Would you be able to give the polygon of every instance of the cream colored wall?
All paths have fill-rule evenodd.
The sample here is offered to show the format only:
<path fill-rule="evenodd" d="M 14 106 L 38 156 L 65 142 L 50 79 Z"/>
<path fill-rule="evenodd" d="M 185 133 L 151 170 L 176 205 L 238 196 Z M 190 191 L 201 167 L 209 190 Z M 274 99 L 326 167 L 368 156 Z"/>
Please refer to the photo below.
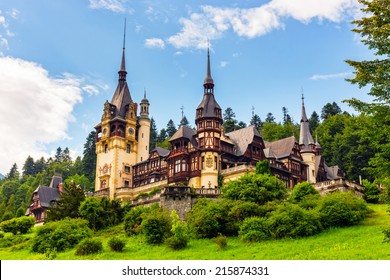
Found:
<path fill-rule="evenodd" d="M 190 178 L 188 185 L 189 187 L 200 188 L 201 186 L 201 177 L 192 177 L 194 178 Z"/>
<path fill-rule="evenodd" d="M 307 181 L 312 183 L 316 183 L 316 178 L 315 173 L 316 175 L 315 164 L 315 154 L 313 153 L 301 153 L 303 160 L 308 166 L 308 177 Z M 313 170 L 314 172 L 314 177 L 313 174 Z"/>
<path fill-rule="evenodd" d="M 201 156 L 205 158 L 205 160 L 203 168 L 201 171 L 201 182 L 200 186 L 202 187 L 202 186 L 206 188 L 210 187 L 213 188 L 217 186 L 218 186 L 218 165 L 215 169 L 214 162 L 214 158 L 216 155 L 218 164 L 219 166 L 219 157 L 218 153 L 214 152 L 206 152 L 201 154 Z M 211 157 L 212 161 L 212 165 L 211 166 L 207 166 L 207 157 Z"/>
<path fill-rule="evenodd" d="M 139 122 L 140 126 L 138 133 L 138 147 L 137 162 L 145 161 L 149 156 L 149 151 L 150 131 L 150 119 L 146 119 L 140 118 Z"/>

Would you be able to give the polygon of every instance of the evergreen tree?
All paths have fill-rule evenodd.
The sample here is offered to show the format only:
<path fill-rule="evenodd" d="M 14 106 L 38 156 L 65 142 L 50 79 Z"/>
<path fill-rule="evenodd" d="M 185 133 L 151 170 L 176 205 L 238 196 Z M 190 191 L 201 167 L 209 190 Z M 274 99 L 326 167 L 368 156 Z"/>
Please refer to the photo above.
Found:
<path fill-rule="evenodd" d="M 36 175 L 35 164 L 34 159 L 30 156 L 28 156 L 24 164 L 22 169 L 23 171 L 23 176 L 27 176 L 30 175 L 34 176 Z"/>
<path fill-rule="evenodd" d="M 256 114 L 254 114 L 251 119 L 250 124 L 250 125 L 254 125 L 259 131 L 263 125 L 263 124 L 260 117 Z"/>
<path fill-rule="evenodd" d="M 85 176 L 91 181 L 89 182 L 94 182 L 95 180 L 96 166 L 96 158 L 97 160 L 95 144 L 96 144 L 96 133 L 95 131 L 91 131 L 87 137 L 84 146 L 82 162 L 82 171 Z"/>
<path fill-rule="evenodd" d="M 275 119 L 272 113 L 270 112 L 269 112 L 266 117 L 265 122 L 268 123 L 274 123 L 275 121 Z"/>
<path fill-rule="evenodd" d="M 76 218 L 80 216 L 78 210 L 82 201 L 84 201 L 85 197 L 84 193 L 81 187 L 77 185 L 72 181 L 68 184 L 64 183 L 64 191 L 60 195 L 60 200 L 53 202 L 53 207 L 48 210 L 47 215 L 47 220 L 50 221 L 60 220 L 67 217 L 72 218 Z"/>
<path fill-rule="evenodd" d="M 39 158 L 41 159 L 35 161 L 34 165 L 36 174 L 40 173 L 41 171 L 42 173 L 46 166 L 46 162 L 44 158 L 44 157 Z"/>
<path fill-rule="evenodd" d="M 284 124 L 288 123 L 292 123 L 291 117 L 288 113 L 288 109 L 286 107 L 282 107 L 283 117 L 283 122 Z"/>
<path fill-rule="evenodd" d="M 245 122 L 241 121 L 240 121 L 237 126 L 237 129 L 246 128 L 247 126 Z"/>
<path fill-rule="evenodd" d="M 67 147 L 62 151 L 61 156 L 61 162 L 68 162 L 72 161 L 70 154 L 69 148 Z"/>
<path fill-rule="evenodd" d="M 322 108 L 321 117 L 324 121 L 325 120 L 331 116 L 337 115 L 342 113 L 341 109 L 340 108 L 337 104 L 338 103 L 334 102 L 332 103 L 328 103 Z"/>
<path fill-rule="evenodd" d="M 55 162 L 61 162 L 62 156 L 62 151 L 61 147 L 58 147 L 56 151 L 56 153 L 54 159 Z"/>
<path fill-rule="evenodd" d="M 309 122 L 309 128 L 312 134 L 315 131 L 318 126 L 320 122 L 319 115 L 315 112 L 317 111 L 313 111 L 313 112 L 310 117 Z"/>
<path fill-rule="evenodd" d="M 224 112 L 223 115 L 224 122 L 225 121 L 230 120 L 234 120 L 234 119 L 236 116 L 231 107 L 227 107 Z"/>
<path fill-rule="evenodd" d="M 237 123 L 238 122 L 235 118 L 235 116 L 236 116 L 231 107 L 227 107 L 229 108 L 226 108 L 223 114 L 224 121 L 223 126 L 226 134 L 238 128 Z"/>
<path fill-rule="evenodd" d="M 7 179 L 19 179 L 19 174 L 20 176 L 18 169 L 17 165 L 18 164 L 14 163 L 9 172 L 5 177 Z"/>
<path fill-rule="evenodd" d="M 168 137 L 172 137 L 176 132 L 177 130 L 175 125 L 172 119 L 170 119 L 167 125 L 166 131 L 168 135 Z"/>
<path fill-rule="evenodd" d="M 154 148 L 155 150 L 157 139 L 157 129 L 155 121 L 152 116 L 151 120 L 150 133 L 150 140 L 149 144 L 150 150 L 151 152 Z"/>
<path fill-rule="evenodd" d="M 180 122 L 179 126 L 188 126 L 189 124 L 189 122 L 187 118 L 185 117 L 187 116 L 183 116 L 183 117 Z"/>
<path fill-rule="evenodd" d="M 163 128 L 160 130 L 160 134 L 159 132 L 157 139 L 158 143 L 160 143 L 164 142 L 164 141 L 167 137 L 168 136 L 167 132 L 165 128 Z"/>

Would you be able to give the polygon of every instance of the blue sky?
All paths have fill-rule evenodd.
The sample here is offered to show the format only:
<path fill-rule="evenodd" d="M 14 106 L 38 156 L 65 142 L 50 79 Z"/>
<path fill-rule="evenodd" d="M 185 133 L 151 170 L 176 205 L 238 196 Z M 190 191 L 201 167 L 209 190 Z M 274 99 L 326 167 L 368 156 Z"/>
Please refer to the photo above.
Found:
<path fill-rule="evenodd" d="M 199 1 L 65 0 L 48 1 L 0 0 L 0 127 L 2 132 L 0 136 L 0 173 L 6 174 L 15 161 L 20 168 L 29 154 L 35 158 L 51 156 L 57 147 L 69 147 L 74 156 L 81 155 L 86 136 L 100 120 L 105 99 L 110 101 L 116 86 L 122 49 L 124 19 L 127 18 L 126 55 L 127 79 L 133 100 L 138 103 L 142 98 L 145 88 L 150 104 L 150 111 L 160 131 L 171 118 L 177 125 L 181 117 L 180 106 L 193 126 L 195 110 L 202 97 L 206 67 L 207 39 L 211 45 L 211 69 L 215 84 L 215 96 L 222 108 L 232 107 L 238 119 L 249 123 L 253 109 L 264 120 L 267 113 L 271 111 L 279 122 L 282 117 L 282 106 L 286 107 L 294 121 L 300 121 L 301 87 L 305 96 L 306 109 L 309 115 L 315 110 L 318 114 L 325 103 L 336 101 L 342 109 L 354 112 L 340 101 L 353 97 L 366 99 L 365 93 L 344 80 L 352 75 L 352 70 L 343 60 L 348 59 L 358 60 L 369 59 L 372 55 L 352 31 L 350 21 L 361 16 L 356 0 L 291 0 Z"/>

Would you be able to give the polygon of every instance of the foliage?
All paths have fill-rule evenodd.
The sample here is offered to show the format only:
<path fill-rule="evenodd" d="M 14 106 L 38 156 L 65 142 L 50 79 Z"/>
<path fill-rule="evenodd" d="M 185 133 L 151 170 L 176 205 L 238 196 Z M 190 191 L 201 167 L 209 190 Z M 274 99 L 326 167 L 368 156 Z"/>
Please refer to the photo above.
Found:
<path fill-rule="evenodd" d="M 367 202 L 370 203 L 377 203 L 379 199 L 379 195 L 380 191 L 376 184 L 364 179 L 363 182 L 364 197 Z"/>
<path fill-rule="evenodd" d="M 142 215 L 142 214 L 148 210 L 149 209 L 141 206 L 137 206 L 139 207 L 132 208 L 129 212 L 128 211 L 124 218 L 124 229 L 128 237 L 129 236 L 134 235 L 139 233 L 141 231 Z"/>
<path fill-rule="evenodd" d="M 313 111 L 313 112 L 310 117 L 309 120 L 309 128 L 311 133 L 313 134 L 316 129 L 320 123 L 320 119 L 319 116 L 316 111 Z"/>
<path fill-rule="evenodd" d="M 228 238 L 226 236 L 222 235 L 218 235 L 217 237 L 213 238 L 213 242 L 217 244 L 218 247 L 223 250 L 224 249 L 226 248 L 228 242 Z"/>
<path fill-rule="evenodd" d="M 293 135 L 298 138 L 299 134 L 299 127 L 298 125 L 291 122 L 287 122 L 283 124 L 274 122 L 268 122 L 266 121 L 263 126 L 261 132 L 261 133 L 263 137 L 266 141 L 274 141 L 289 137 Z"/>
<path fill-rule="evenodd" d="M 82 175 L 80 175 L 76 173 L 76 174 L 73 175 L 68 177 L 64 182 L 66 185 L 70 185 L 73 184 L 77 186 L 80 186 L 83 191 L 92 191 L 94 190 L 94 186 L 91 182 L 84 174 Z"/>
<path fill-rule="evenodd" d="M 153 116 L 150 120 L 150 130 L 149 147 L 149 151 L 153 151 L 151 150 L 155 149 L 157 140 L 157 127 L 154 119 Z"/>
<path fill-rule="evenodd" d="M 79 213 L 80 217 L 88 221 L 90 228 L 94 230 L 99 230 L 108 226 L 119 224 L 123 219 L 123 209 L 120 204 L 119 200 L 110 200 L 105 197 L 101 198 L 93 197 L 87 197 L 81 204 L 79 208 Z"/>
<path fill-rule="evenodd" d="M 172 249 L 177 250 L 181 249 L 186 247 L 189 240 L 189 236 L 187 232 L 187 228 L 185 223 L 181 222 L 179 217 L 175 210 L 173 210 L 170 215 L 171 219 L 172 226 L 171 229 L 172 236 L 166 239 L 165 243 Z"/>
<path fill-rule="evenodd" d="M 266 174 L 271 175 L 271 171 L 270 164 L 268 160 L 261 160 L 263 161 L 258 161 L 256 164 L 256 174 Z"/>
<path fill-rule="evenodd" d="M 142 225 L 141 223 L 142 229 L 143 234 L 144 232 L 146 242 L 149 244 L 159 244 L 163 243 L 165 238 L 167 237 L 170 232 L 171 224 L 168 215 L 162 209 L 158 208 L 143 214 Z"/>
<path fill-rule="evenodd" d="M 78 212 L 80 205 L 85 198 L 84 193 L 80 186 L 78 186 L 72 181 L 68 184 L 65 182 L 63 186 L 64 191 L 60 195 L 60 199 L 53 203 L 53 207 L 48 210 L 47 215 L 47 221 L 54 221 L 63 219 L 67 217 L 71 218 L 75 218 L 79 217 L 79 212 Z"/>
<path fill-rule="evenodd" d="M 84 239 L 77 245 L 75 255 L 79 255 L 78 256 L 93 254 L 101 252 L 103 249 L 102 243 L 100 240 L 94 239 Z"/>
<path fill-rule="evenodd" d="M 18 233 L 23 234 L 27 233 L 34 225 L 36 221 L 34 217 L 29 217 L 23 216 L 25 217 L 14 218 L 10 220 L 5 221 L 0 224 L 0 228 L 5 232 L 11 232 L 15 235 Z"/>
<path fill-rule="evenodd" d="M 92 233 L 88 226 L 88 222 L 84 220 L 80 219 L 71 219 L 67 218 L 60 221 L 50 222 L 38 228 L 35 236 L 32 241 L 32 252 L 45 253 L 47 249 L 52 249 L 56 248 L 57 252 L 63 251 L 67 249 L 72 248 L 77 244 L 83 239 L 86 238 L 91 237 Z"/>
<path fill-rule="evenodd" d="M 291 193 L 289 200 L 293 203 L 298 203 L 305 199 L 309 196 L 312 195 L 320 197 L 318 196 L 320 196 L 319 192 L 315 189 L 312 183 L 308 182 L 303 182 L 296 185 L 295 185 Z"/>
<path fill-rule="evenodd" d="M 118 252 L 121 252 L 125 246 L 126 244 L 126 242 L 122 239 L 116 236 L 115 236 L 110 239 L 109 238 L 108 244 L 111 250 Z"/>
<path fill-rule="evenodd" d="M 381 185 L 381 192 L 379 195 L 379 202 L 382 203 L 390 204 L 390 178 L 386 178 L 384 179 L 380 179 L 376 181 Z"/>
<path fill-rule="evenodd" d="M 325 104 L 323 108 L 322 107 L 321 115 L 321 119 L 325 120 L 330 117 L 333 116 L 340 114 L 342 112 L 340 108 L 337 104 L 336 102 L 332 102 L 334 103 L 329 103 Z"/>
<path fill-rule="evenodd" d="M 172 119 L 170 119 L 167 124 L 166 131 L 167 135 L 169 138 L 173 136 L 176 133 L 177 129 Z"/>
<path fill-rule="evenodd" d="M 383 234 L 385 235 L 383 242 L 387 242 L 386 243 L 390 242 L 390 228 L 383 230 Z"/>
<path fill-rule="evenodd" d="M 82 171 L 84 175 L 88 178 L 90 182 L 94 182 L 95 178 L 96 166 L 96 153 L 95 149 L 96 139 L 96 133 L 95 131 L 91 131 L 88 135 L 85 142 L 84 146 L 82 162 Z"/>
<path fill-rule="evenodd" d="M 286 197 L 287 191 L 283 182 L 277 178 L 273 176 L 266 174 L 253 174 L 249 173 L 242 176 L 238 179 L 230 182 L 222 189 L 224 198 L 235 200 L 251 201 L 259 204 L 263 204 L 269 201 L 282 199 Z"/>
<path fill-rule="evenodd" d="M 258 242 L 269 239 L 270 237 L 269 228 L 266 217 L 251 217 L 246 219 L 245 219 L 241 227 L 240 228 L 239 234 L 240 238 L 244 241 L 251 242 Z"/>
<path fill-rule="evenodd" d="M 321 223 L 325 228 L 332 227 L 339 227 L 348 226 L 359 223 L 364 219 L 368 212 L 367 206 L 364 200 L 356 196 L 352 193 L 348 192 L 335 192 L 325 196 L 320 199 L 319 204 L 317 208 L 321 218 Z"/>

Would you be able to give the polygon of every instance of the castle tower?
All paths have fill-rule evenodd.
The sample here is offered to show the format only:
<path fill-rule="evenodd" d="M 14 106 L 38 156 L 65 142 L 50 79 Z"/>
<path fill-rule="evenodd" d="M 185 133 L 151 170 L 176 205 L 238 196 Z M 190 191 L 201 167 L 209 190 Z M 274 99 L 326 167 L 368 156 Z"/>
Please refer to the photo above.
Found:
<path fill-rule="evenodd" d="M 96 151 L 97 157 L 95 187 L 95 191 L 108 191 L 109 197 L 113 199 L 117 189 L 131 186 L 131 174 L 132 166 L 137 162 L 138 142 L 136 138 L 137 124 L 137 104 L 132 101 L 126 78 L 127 73 L 125 63 L 125 35 L 124 37 L 121 62 L 118 74 L 118 84 L 113 96 L 111 102 L 105 101 L 101 123 L 95 126 L 96 132 Z"/>
<path fill-rule="evenodd" d="M 138 122 L 139 122 L 138 137 L 138 149 L 137 162 L 139 162 L 143 161 L 147 159 L 149 155 L 149 151 L 150 131 L 151 121 L 149 117 L 149 105 L 150 105 L 148 100 L 146 97 L 146 90 L 144 93 L 144 98 L 141 100 L 140 105 L 140 114 Z"/>
<path fill-rule="evenodd" d="M 196 110 L 196 116 L 195 123 L 197 128 L 198 146 L 201 152 L 200 158 L 201 170 L 201 178 L 200 183 L 201 187 L 218 187 L 218 172 L 220 169 L 220 141 L 222 130 L 222 125 L 223 121 L 221 113 L 221 109 L 214 97 L 214 82 L 211 76 L 210 63 L 210 55 L 208 49 L 207 58 L 207 64 L 206 77 L 204 81 L 204 94 L 203 99 Z"/>
<path fill-rule="evenodd" d="M 309 125 L 309 121 L 305 112 L 304 97 L 302 93 L 302 109 L 300 125 L 300 134 L 299 143 L 301 150 L 301 154 L 304 161 L 308 166 L 308 170 L 307 179 L 309 182 L 316 183 L 316 145 L 310 132 Z"/>

